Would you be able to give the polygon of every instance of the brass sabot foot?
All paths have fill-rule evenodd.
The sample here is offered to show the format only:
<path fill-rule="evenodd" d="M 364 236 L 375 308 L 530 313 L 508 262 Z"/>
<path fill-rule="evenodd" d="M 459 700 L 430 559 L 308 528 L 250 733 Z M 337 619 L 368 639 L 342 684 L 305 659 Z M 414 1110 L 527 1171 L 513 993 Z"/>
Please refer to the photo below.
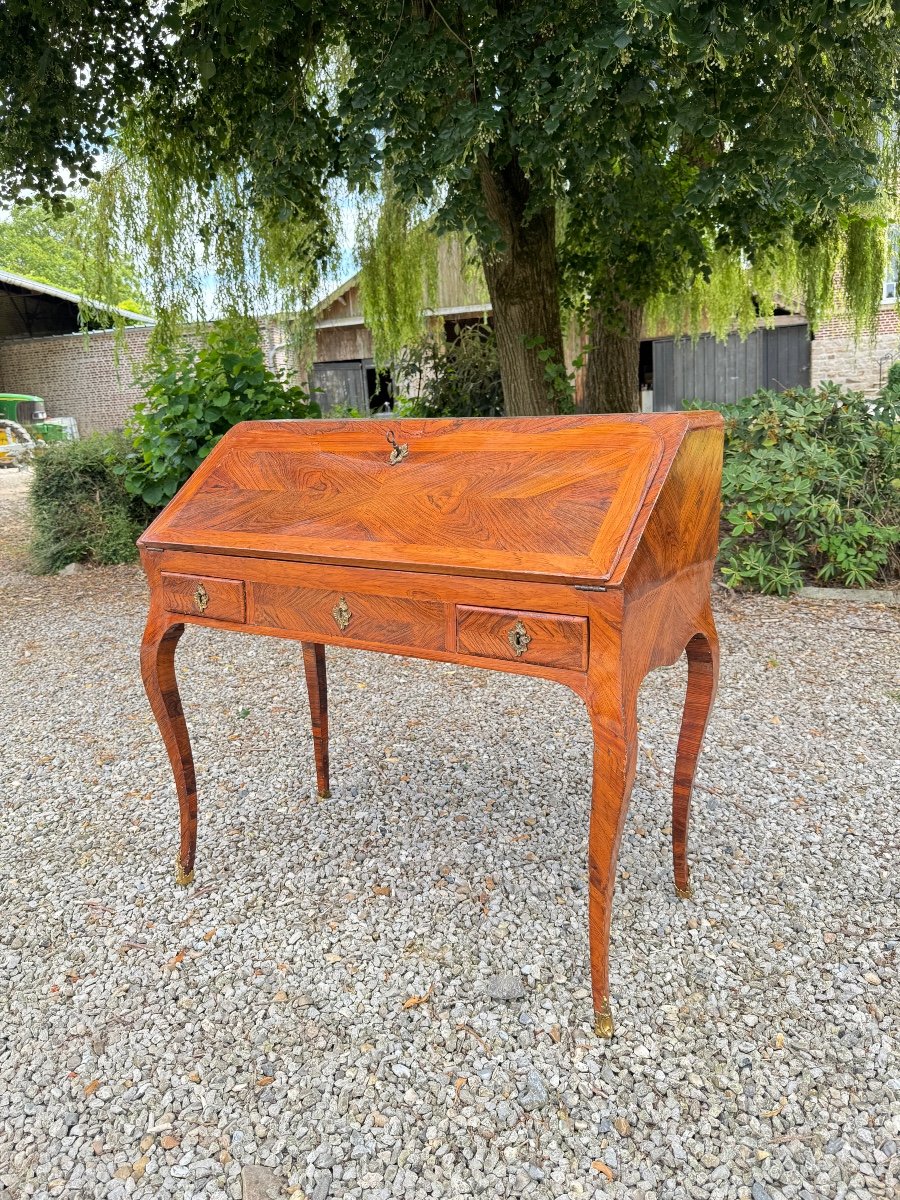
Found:
<path fill-rule="evenodd" d="M 614 1027 L 610 1003 L 608 999 L 603 1001 L 600 1009 L 595 1010 L 595 1035 L 601 1038 L 608 1039 L 613 1037 L 614 1033 Z"/>
<path fill-rule="evenodd" d="M 689 881 L 683 888 L 675 884 L 675 892 L 678 897 L 684 899 L 691 899 L 693 896 L 693 888 Z"/>
<path fill-rule="evenodd" d="M 177 886 L 188 886 L 192 884 L 194 880 L 194 868 L 186 872 L 180 862 L 176 861 L 175 881 Z"/>
<path fill-rule="evenodd" d="M 324 799 L 331 798 L 331 793 L 329 789 L 324 791 L 319 791 L 318 794 L 319 798 Z"/>

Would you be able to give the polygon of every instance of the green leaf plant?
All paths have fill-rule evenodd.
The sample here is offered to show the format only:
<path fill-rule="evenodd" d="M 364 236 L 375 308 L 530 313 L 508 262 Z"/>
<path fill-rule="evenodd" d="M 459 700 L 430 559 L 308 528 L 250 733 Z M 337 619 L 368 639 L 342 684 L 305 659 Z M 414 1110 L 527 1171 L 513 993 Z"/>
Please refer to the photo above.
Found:
<path fill-rule="evenodd" d="M 175 347 L 157 350 L 146 363 L 142 378 L 146 400 L 137 404 L 126 432 L 133 446 L 118 469 L 128 492 L 156 510 L 167 502 L 230 428 L 245 420 L 318 417 L 321 410 L 300 387 L 289 384 L 266 365 L 256 324 L 245 318 L 232 318 L 214 324 L 198 336 Z"/>
<path fill-rule="evenodd" d="M 896 582 L 900 565 L 900 401 L 886 392 L 876 401 L 826 382 L 816 388 L 758 392 L 735 404 L 720 406 L 725 418 L 725 452 L 723 476 L 723 533 L 719 563 L 724 580 L 732 587 L 785 595 L 810 582 L 852 587 L 868 587 Z"/>

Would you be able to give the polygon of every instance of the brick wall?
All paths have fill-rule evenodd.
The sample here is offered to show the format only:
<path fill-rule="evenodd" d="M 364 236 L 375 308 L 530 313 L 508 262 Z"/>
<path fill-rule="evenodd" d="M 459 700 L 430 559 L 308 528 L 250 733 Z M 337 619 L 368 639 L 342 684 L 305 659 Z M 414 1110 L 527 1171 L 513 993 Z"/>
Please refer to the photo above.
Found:
<path fill-rule="evenodd" d="M 875 336 L 864 333 L 858 342 L 854 341 L 847 319 L 837 317 L 823 324 L 817 331 L 811 345 L 811 381 L 812 385 L 829 380 L 873 396 L 883 384 L 892 361 L 900 360 L 900 316 L 892 303 L 881 308 Z"/>
<path fill-rule="evenodd" d="M 131 326 L 123 332 L 119 346 L 119 360 L 116 364 L 116 334 L 112 331 L 0 340 L 0 391 L 36 395 L 45 400 L 48 416 L 72 416 L 76 418 L 81 436 L 123 428 L 133 404 L 143 395 L 133 381 L 134 368 L 144 361 L 151 328 L 144 326 Z"/>

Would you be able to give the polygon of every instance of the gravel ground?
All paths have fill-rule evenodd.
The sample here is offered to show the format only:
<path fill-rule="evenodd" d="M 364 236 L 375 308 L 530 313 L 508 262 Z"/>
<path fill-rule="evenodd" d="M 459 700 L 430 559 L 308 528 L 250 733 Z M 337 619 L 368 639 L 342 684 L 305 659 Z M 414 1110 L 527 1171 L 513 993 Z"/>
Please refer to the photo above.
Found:
<path fill-rule="evenodd" d="M 670 880 L 668 804 L 684 669 L 656 672 L 641 693 L 641 760 L 621 856 L 611 957 L 617 1039 L 607 1044 L 592 1037 L 585 908 L 585 861 L 590 752 L 588 723 L 576 697 L 550 683 L 358 652 L 330 651 L 333 799 L 317 799 L 299 645 L 190 629 L 179 652 L 183 696 L 197 756 L 202 818 L 196 886 L 173 886 L 177 817 L 168 765 L 140 685 L 136 659 L 147 593 L 136 567 L 36 580 L 9 559 L 21 536 L 22 487 L 0 486 L 2 818 L 0 845 L 0 1196 L 179 1197 L 411 1198 L 473 1196 L 865 1200 L 897 1195 L 900 1071 L 889 1029 L 897 1014 L 898 613 L 871 607 L 721 598 L 723 681 L 698 778 L 692 834 L 695 901 L 677 901 Z"/>

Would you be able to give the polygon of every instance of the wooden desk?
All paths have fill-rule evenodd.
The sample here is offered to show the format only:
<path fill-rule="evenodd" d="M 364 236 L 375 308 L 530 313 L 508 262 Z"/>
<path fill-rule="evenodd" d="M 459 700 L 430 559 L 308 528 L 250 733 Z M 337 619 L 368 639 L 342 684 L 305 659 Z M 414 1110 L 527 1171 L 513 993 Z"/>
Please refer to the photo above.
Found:
<path fill-rule="evenodd" d="M 319 793 L 329 795 L 325 643 L 539 676 L 567 684 L 585 701 L 595 737 L 588 859 L 588 911 L 595 1028 L 599 1036 L 612 1036 L 608 973 L 608 945 L 616 859 L 637 760 L 637 691 L 647 671 L 688 654 L 688 688 L 676 759 L 672 819 L 675 889 L 680 896 L 691 895 L 685 846 L 692 781 L 716 685 L 718 648 L 708 596 L 718 537 L 723 420 L 714 412 L 632 416 L 446 420 L 250 422 L 232 429 L 138 541 L 152 596 L 141 652 L 142 677 L 172 764 L 180 808 L 181 839 L 176 881 L 189 885 L 194 876 L 197 806 L 194 766 L 174 670 L 175 649 L 186 623 L 302 641 Z"/>

